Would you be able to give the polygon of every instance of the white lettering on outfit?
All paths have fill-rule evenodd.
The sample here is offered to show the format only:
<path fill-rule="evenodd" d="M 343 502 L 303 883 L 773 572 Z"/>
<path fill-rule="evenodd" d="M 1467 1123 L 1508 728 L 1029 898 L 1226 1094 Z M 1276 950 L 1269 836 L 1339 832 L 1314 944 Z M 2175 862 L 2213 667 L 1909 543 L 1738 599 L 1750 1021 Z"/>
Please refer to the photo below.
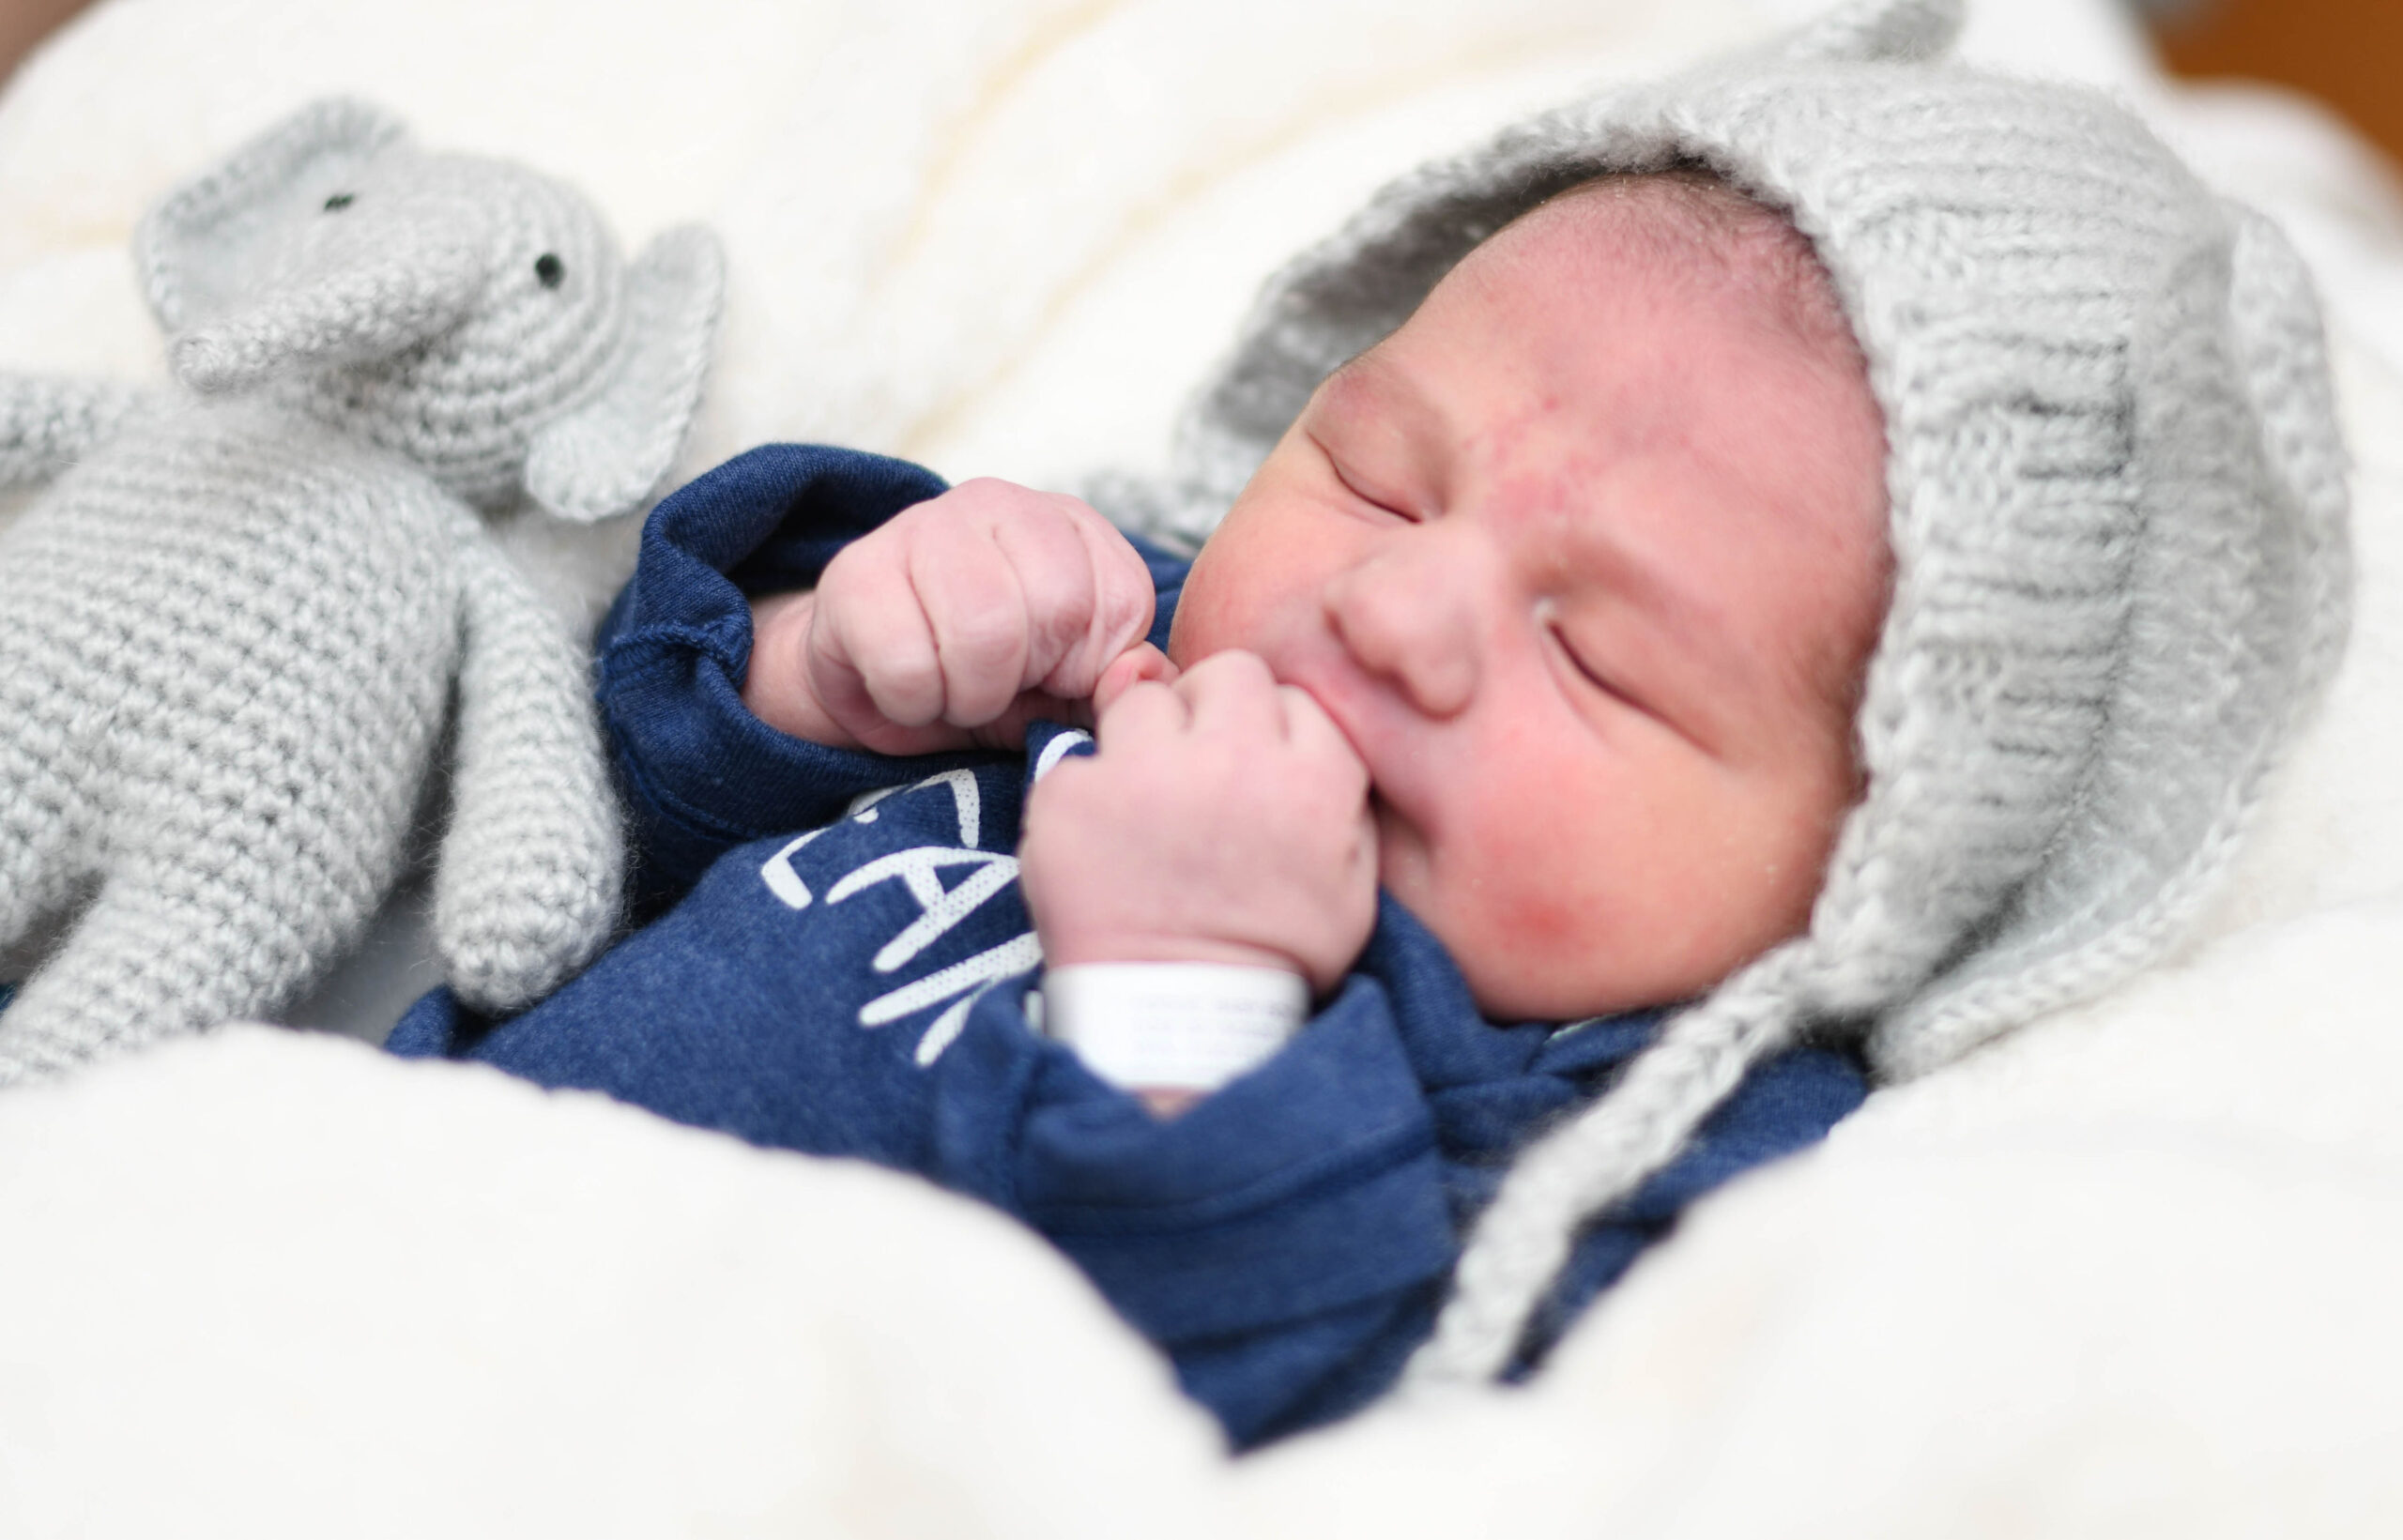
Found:
<path fill-rule="evenodd" d="M 875 954 L 872 965 L 878 972 L 890 972 L 917 955 L 1018 877 L 1018 861 L 1014 857 L 971 849 L 927 846 L 900 851 L 874 860 L 840 879 L 826 895 L 829 904 L 837 904 L 880 882 L 899 877 L 923 912 Z M 939 869 L 965 864 L 982 868 L 947 892 L 935 874 Z"/>
<path fill-rule="evenodd" d="M 963 847 L 922 846 L 880 856 L 839 878 L 826 893 L 827 904 L 838 904 L 884 880 L 900 879 L 922 912 L 876 953 L 871 967 L 885 974 L 905 966 L 1017 879 L 1016 857 L 976 848 L 981 839 L 981 795 L 972 772 L 957 769 L 904 787 L 881 788 L 856 798 L 846 812 L 854 822 L 875 822 L 877 803 L 896 794 L 943 786 L 952 794 Z M 932 1063 L 960 1032 L 977 999 L 996 982 L 1031 971 L 1043 961 L 1037 938 L 1031 931 L 871 999 L 857 1017 L 862 1028 L 880 1028 L 938 1002 L 960 996 L 931 1024 L 912 1056 L 921 1067 Z M 804 909 L 814 899 L 790 858 L 828 831 L 822 828 L 797 836 L 763 863 L 759 875 L 772 893 L 792 910 Z M 956 887 L 946 890 L 937 873 L 960 864 L 977 868 Z"/>
<path fill-rule="evenodd" d="M 812 902 L 812 895 L 793 866 L 789 858 L 826 832 L 826 828 L 807 831 L 793 839 L 764 862 L 759 875 L 773 894 L 793 910 L 805 909 Z"/>
<path fill-rule="evenodd" d="M 862 1008 L 859 1017 L 862 1027 L 879 1027 L 955 994 L 962 995 L 933 1022 L 916 1047 L 914 1059 L 921 1066 L 931 1064 L 960 1032 L 973 1005 L 992 984 L 1003 979 L 1030 972 L 1043 962 L 1036 936 L 1031 931 L 880 998 Z"/>
<path fill-rule="evenodd" d="M 876 804 L 898 793 L 945 785 L 952 791 L 964 846 L 972 849 L 978 845 L 981 832 L 981 794 L 972 772 L 959 769 L 909 785 L 876 788 L 855 797 L 845 810 L 847 818 L 865 825 L 877 821 Z M 802 833 L 774 853 L 759 869 L 763 882 L 779 900 L 796 911 L 808 907 L 814 898 L 793 866 L 790 857 L 831 830 L 832 825 Z"/>

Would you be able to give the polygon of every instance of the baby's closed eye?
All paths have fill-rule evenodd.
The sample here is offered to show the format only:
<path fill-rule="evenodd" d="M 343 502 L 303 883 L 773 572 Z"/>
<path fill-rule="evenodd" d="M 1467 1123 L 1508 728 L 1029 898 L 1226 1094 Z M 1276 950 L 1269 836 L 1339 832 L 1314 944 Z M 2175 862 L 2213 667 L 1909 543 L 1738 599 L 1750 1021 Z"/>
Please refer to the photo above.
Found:
<path fill-rule="evenodd" d="M 1428 500 L 1415 495 L 1406 481 L 1387 472 L 1373 457 L 1347 451 L 1344 447 L 1313 432 L 1312 439 L 1319 447 L 1331 475 L 1350 496 L 1375 512 L 1409 522 L 1422 522 L 1432 513 Z"/>
<path fill-rule="evenodd" d="M 1557 602 L 1548 597 L 1537 601 L 1536 619 L 1550 648 L 1565 664 L 1569 673 L 1588 687 L 1620 704 L 1649 714 L 1656 714 L 1627 683 L 1625 671 L 1595 638 L 1588 636 L 1581 641 L 1562 620 Z"/>

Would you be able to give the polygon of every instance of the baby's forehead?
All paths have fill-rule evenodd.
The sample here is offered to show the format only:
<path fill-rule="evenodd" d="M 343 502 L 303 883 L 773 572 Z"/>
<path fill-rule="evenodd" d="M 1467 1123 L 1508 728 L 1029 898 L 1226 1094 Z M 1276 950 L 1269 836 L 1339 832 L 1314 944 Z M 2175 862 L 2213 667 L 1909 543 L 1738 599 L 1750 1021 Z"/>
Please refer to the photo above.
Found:
<path fill-rule="evenodd" d="M 1599 282 L 1648 288 L 1706 286 L 1733 304 L 1737 312 L 1761 322 L 1811 352 L 1848 370 L 1861 368 L 1860 350 L 1837 288 L 1811 242 L 1782 212 L 1747 196 L 1706 170 L 1680 168 L 1660 173 L 1605 175 L 1579 182 L 1532 206 L 1479 244 L 1461 265 L 1522 264 L 1538 249 L 1556 257 L 1565 244 L 1583 260 L 1554 264 L 1540 281 L 1555 284 Z"/>

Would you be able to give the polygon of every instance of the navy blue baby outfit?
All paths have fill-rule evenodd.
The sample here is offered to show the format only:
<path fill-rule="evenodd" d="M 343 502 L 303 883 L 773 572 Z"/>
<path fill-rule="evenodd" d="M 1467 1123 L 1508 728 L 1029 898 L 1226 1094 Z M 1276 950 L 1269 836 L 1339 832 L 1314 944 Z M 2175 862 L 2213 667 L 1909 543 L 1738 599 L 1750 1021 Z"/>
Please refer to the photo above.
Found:
<path fill-rule="evenodd" d="M 1602 1089 L 1659 1025 L 1651 1012 L 1575 1026 L 1488 1024 L 1440 942 L 1388 898 L 1366 951 L 1334 999 L 1272 1060 L 1171 1121 L 1159 1121 L 1029 1024 L 1041 962 L 1013 860 L 1025 788 L 1062 754 L 1091 751 L 1084 734 L 1038 725 L 1024 752 L 896 759 L 806 744 L 767 728 L 740 705 L 751 638 L 746 596 L 810 584 L 841 545 L 944 486 L 921 467 L 849 450 L 774 445 L 744 454 L 681 490 L 651 515 L 636 571 L 601 633 L 600 701 L 639 852 L 639 902 L 659 916 L 542 1004 L 497 1025 L 475 1018 L 443 990 L 421 999 L 390 1037 L 396 1053 L 478 1059 L 550 1086 L 584 1087 L 762 1145 L 875 1160 L 984 1199 L 1030 1223 L 1080 1264 L 1122 1314 L 1171 1355 L 1183 1383 L 1243 1446 L 1340 1416 L 1384 1390 L 1429 1331 L 1465 1228 L 1528 1136 Z M 1745 1168 L 1814 1141 L 1866 1092 L 1852 1060 L 1814 1048 L 1759 1065 L 1677 1160 L 1584 1237 L 1520 1354 L 1523 1372 L 1692 1197 Z M 1185 564 L 1143 549 L 1161 596 L 1155 641 L 1164 640 Z"/>

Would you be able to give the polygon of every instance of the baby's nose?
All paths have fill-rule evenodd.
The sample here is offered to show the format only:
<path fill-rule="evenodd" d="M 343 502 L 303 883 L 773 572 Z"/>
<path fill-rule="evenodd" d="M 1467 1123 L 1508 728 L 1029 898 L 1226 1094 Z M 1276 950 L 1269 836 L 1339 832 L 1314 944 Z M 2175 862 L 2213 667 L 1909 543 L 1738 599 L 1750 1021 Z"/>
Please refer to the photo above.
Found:
<path fill-rule="evenodd" d="M 1406 551 L 1399 542 L 1338 573 L 1324 588 L 1324 610 L 1335 633 L 1364 671 L 1395 683 L 1420 712 L 1446 719 L 1464 709 L 1476 692 L 1478 668 L 1472 573 L 1437 548 L 1443 543 L 1419 539 Z"/>

